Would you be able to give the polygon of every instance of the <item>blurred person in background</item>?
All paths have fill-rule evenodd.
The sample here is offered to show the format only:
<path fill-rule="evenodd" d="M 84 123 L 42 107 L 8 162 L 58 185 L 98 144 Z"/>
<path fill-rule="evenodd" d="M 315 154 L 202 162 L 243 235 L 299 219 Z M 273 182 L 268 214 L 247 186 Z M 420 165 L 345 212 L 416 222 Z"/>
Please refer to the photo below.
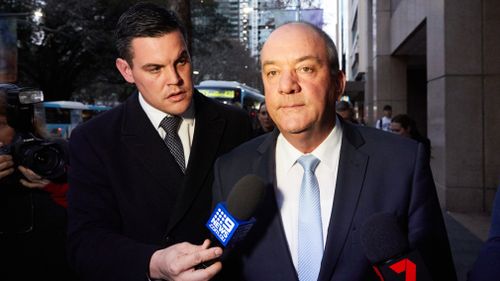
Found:
<path fill-rule="evenodd" d="M 350 122 L 354 124 L 359 124 L 359 123 L 354 116 L 355 115 L 354 110 L 350 102 L 341 100 L 336 103 L 336 112 L 346 121 Z"/>
<path fill-rule="evenodd" d="M 383 116 L 379 119 L 377 120 L 376 124 L 376 128 L 379 129 L 390 132 L 390 126 L 392 114 L 392 107 L 389 105 L 385 105 L 383 108 Z"/>
<path fill-rule="evenodd" d="M 265 101 L 260 103 L 259 108 L 257 112 L 257 116 L 259 123 L 259 127 L 254 131 L 255 136 L 258 136 L 272 131 L 275 127 L 275 125 L 273 121 L 268 113 Z"/>
<path fill-rule="evenodd" d="M 64 175 L 57 183 L 42 177 L 30 169 L 15 164 L 12 155 L 5 153 L 7 148 L 16 138 L 19 132 L 9 125 L 7 117 L 7 99 L 6 92 L 0 90 L 0 148 L 1 152 L 0 157 L 0 259 L 2 263 L 0 267 L 0 279 L 5 281 L 16 280 L 59 280 L 63 281 L 75 280 L 66 260 L 66 209 L 67 205 L 66 194 L 68 187 Z M 39 126 L 34 126 L 34 136 L 41 139 L 45 138 L 45 133 L 43 128 Z"/>
<path fill-rule="evenodd" d="M 399 114 L 392 118 L 390 126 L 390 130 L 394 133 L 398 134 L 402 136 L 410 138 L 419 142 L 423 144 L 425 149 L 426 154 L 430 161 L 431 153 L 431 143 L 429 139 L 425 137 L 419 132 L 417 128 L 416 123 L 409 115 L 405 114 Z"/>

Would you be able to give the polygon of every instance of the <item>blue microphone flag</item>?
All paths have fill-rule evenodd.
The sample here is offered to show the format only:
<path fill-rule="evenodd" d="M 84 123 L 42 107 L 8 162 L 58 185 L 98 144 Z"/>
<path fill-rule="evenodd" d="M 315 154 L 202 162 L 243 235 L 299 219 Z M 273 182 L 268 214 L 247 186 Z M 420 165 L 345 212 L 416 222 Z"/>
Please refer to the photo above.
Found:
<path fill-rule="evenodd" d="M 255 221 L 253 218 L 247 221 L 242 221 L 237 219 L 229 213 L 224 203 L 218 203 L 213 211 L 211 216 L 206 224 L 206 226 L 209 230 L 217 239 L 224 247 L 227 247 L 230 241 L 233 244 L 244 238 L 253 225 Z"/>

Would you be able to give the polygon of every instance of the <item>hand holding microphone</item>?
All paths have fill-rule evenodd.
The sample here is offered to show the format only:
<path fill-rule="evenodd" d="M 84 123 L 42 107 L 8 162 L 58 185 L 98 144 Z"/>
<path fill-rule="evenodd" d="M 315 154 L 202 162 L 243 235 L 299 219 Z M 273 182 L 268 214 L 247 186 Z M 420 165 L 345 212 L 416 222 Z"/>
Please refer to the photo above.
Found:
<path fill-rule="evenodd" d="M 379 213 L 371 216 L 363 225 L 360 232 L 361 240 L 365 254 L 368 259 L 372 264 L 375 271 L 381 281 L 428 281 L 432 280 L 428 271 L 420 255 L 416 250 L 410 251 L 407 237 L 401 230 L 394 215 Z"/>
<path fill-rule="evenodd" d="M 202 245 L 194 245 L 186 242 L 173 245 L 169 247 L 155 252 L 152 257 L 150 263 L 150 277 L 154 279 L 179 280 L 209 280 L 219 272 L 222 266 L 219 260 L 223 258 L 231 248 L 244 238 L 255 222 L 255 219 L 250 219 L 265 195 L 265 183 L 260 177 L 253 175 L 246 175 L 237 182 L 228 196 L 227 203 L 218 203 L 206 225 L 213 235 L 209 242 L 208 238 Z M 221 248 L 225 248 L 223 253 Z M 216 246 L 208 248 L 211 245 Z"/>
<path fill-rule="evenodd" d="M 227 256 L 230 251 L 236 244 L 244 239 L 256 221 L 252 217 L 258 207 L 265 197 L 266 189 L 265 182 L 259 177 L 255 175 L 246 175 L 237 182 L 229 194 L 226 203 L 222 202 L 217 204 L 206 225 L 213 236 L 211 239 L 212 244 L 224 248 L 224 252 L 220 259 L 221 261 Z M 199 264 L 197 269 L 204 268 L 211 265 L 215 260 Z"/>

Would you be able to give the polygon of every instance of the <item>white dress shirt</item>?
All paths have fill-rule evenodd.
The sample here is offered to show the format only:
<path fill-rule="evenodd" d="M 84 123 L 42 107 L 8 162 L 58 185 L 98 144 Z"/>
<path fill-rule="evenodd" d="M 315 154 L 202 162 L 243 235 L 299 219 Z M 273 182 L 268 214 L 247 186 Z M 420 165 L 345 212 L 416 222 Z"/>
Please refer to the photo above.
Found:
<path fill-rule="evenodd" d="M 277 203 L 280 211 L 285 233 L 294 265 L 297 269 L 298 255 L 298 226 L 299 204 L 299 197 L 303 173 L 303 168 L 297 161 L 298 157 L 305 155 L 294 147 L 281 134 L 278 136 L 276 149 Z M 340 154 L 341 143 L 342 139 L 342 126 L 337 118 L 335 127 L 324 141 L 311 153 L 320 160 L 315 172 L 319 184 L 320 194 L 321 214 L 323 234 L 323 247 L 326 242 L 334 198 Z M 335 235 L 334 232 L 329 235 Z"/>
<path fill-rule="evenodd" d="M 178 132 L 181 141 L 183 146 L 184 155 L 186 160 L 185 163 L 186 167 L 188 164 L 188 160 L 190 155 L 190 151 L 193 139 L 195 124 L 195 113 L 194 102 L 192 102 L 188 109 L 185 113 L 180 116 L 182 119 Z M 167 116 L 173 116 L 162 111 L 157 109 L 146 102 L 141 93 L 139 91 L 139 102 L 149 119 L 158 132 L 161 138 L 164 139 L 166 135 L 166 133 L 163 128 L 160 127 L 160 122 Z"/>

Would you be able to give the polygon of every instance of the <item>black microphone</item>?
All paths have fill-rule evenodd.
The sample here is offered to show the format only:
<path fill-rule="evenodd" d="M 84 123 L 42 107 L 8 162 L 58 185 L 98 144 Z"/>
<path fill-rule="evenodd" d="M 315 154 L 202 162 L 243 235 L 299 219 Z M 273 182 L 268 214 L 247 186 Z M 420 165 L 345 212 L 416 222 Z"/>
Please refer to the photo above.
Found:
<path fill-rule="evenodd" d="M 256 220 L 252 217 L 255 211 L 263 200 L 266 193 L 266 185 L 262 178 L 253 174 L 249 174 L 241 178 L 234 186 L 228 196 L 226 203 L 221 202 L 216 205 L 212 214 L 206 224 L 206 226 L 213 236 L 210 238 L 211 244 L 224 248 L 224 253 L 218 260 L 223 260 L 228 254 L 229 250 L 233 248 L 236 244 L 244 239 L 254 224 Z M 207 267 L 217 260 L 212 260 L 201 264 L 196 267 L 198 269 Z"/>
<path fill-rule="evenodd" d="M 432 280 L 423 260 L 420 255 L 416 250 L 410 250 L 407 237 L 402 231 L 398 224 L 395 216 L 384 213 L 378 213 L 371 216 L 362 226 L 360 231 L 361 241 L 365 254 L 368 259 L 372 264 L 375 272 L 381 281 L 428 281 Z"/>

